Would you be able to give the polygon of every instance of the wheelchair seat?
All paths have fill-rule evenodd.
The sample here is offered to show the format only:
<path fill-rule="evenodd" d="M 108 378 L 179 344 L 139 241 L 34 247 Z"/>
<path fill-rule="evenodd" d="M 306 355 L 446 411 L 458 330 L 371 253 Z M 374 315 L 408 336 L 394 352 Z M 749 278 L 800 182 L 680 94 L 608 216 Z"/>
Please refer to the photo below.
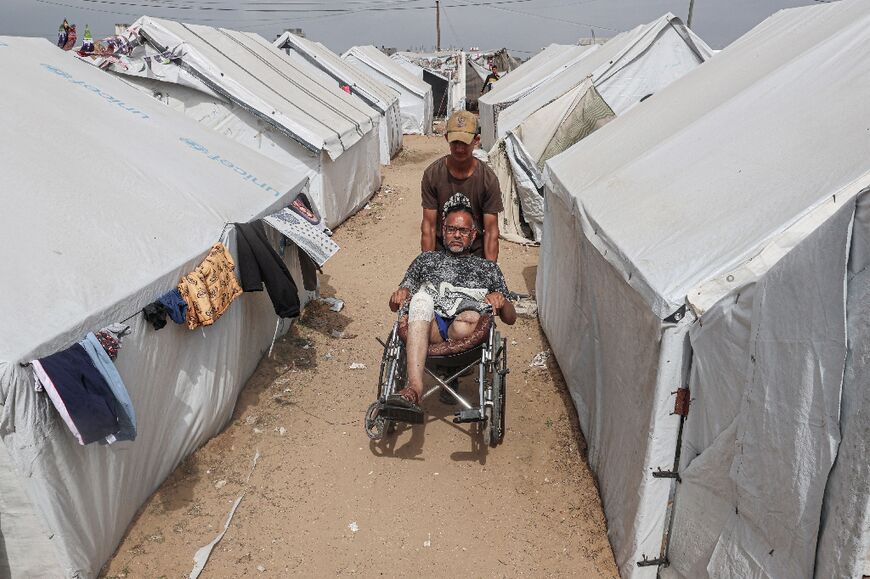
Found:
<path fill-rule="evenodd" d="M 487 340 L 493 319 L 492 312 L 482 312 L 474 330 L 469 336 L 458 340 L 450 340 L 429 345 L 427 358 L 449 358 L 476 350 Z M 404 314 L 399 321 L 398 334 L 403 343 L 406 343 L 408 328 L 408 316 Z"/>

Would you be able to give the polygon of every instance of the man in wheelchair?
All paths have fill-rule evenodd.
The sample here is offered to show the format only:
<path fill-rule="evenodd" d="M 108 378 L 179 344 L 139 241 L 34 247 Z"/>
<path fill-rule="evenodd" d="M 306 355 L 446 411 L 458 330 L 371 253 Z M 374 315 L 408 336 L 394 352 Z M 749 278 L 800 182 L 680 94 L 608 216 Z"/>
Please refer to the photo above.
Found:
<path fill-rule="evenodd" d="M 474 333 L 482 316 L 492 312 L 510 326 L 516 322 L 516 312 L 513 305 L 508 299 L 509 292 L 503 274 L 496 263 L 471 254 L 470 250 L 477 235 L 470 200 L 458 192 L 444 204 L 442 219 L 443 250 L 421 253 L 410 265 L 399 287 L 390 297 L 390 307 L 394 312 L 407 307 L 408 318 L 406 343 L 407 385 L 386 399 L 391 418 L 409 422 L 422 422 L 423 377 L 430 345 L 445 342 L 460 341 Z"/>

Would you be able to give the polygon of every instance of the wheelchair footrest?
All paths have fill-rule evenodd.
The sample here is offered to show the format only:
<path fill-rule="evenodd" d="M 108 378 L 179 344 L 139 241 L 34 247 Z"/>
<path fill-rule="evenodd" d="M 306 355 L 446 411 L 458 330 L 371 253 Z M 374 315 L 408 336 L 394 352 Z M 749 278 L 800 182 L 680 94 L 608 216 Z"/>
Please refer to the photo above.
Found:
<path fill-rule="evenodd" d="M 463 409 L 455 413 L 454 416 L 453 422 L 457 424 L 462 423 L 479 422 L 485 419 L 480 409 L 475 408 L 473 409 Z"/>

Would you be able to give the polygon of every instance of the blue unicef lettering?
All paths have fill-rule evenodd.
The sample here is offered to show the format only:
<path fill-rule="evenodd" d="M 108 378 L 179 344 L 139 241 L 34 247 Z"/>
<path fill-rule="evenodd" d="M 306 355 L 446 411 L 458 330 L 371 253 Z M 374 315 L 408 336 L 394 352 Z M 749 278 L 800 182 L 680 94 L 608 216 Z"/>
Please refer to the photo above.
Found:
<path fill-rule="evenodd" d="M 257 186 L 267 192 L 272 192 L 276 198 L 281 193 L 266 183 L 260 182 L 256 176 L 236 165 L 231 161 L 222 157 L 220 154 L 210 152 L 208 148 L 194 140 L 186 137 L 180 137 L 179 140 L 195 151 L 201 153 L 211 160 L 231 170 L 237 174 L 244 180 L 249 182 Z"/>
<path fill-rule="evenodd" d="M 81 80 L 75 79 L 70 73 L 49 64 L 42 63 L 41 66 L 60 77 L 65 79 L 72 84 L 77 85 L 109 102 L 118 106 L 124 110 L 142 119 L 149 119 L 150 117 L 145 113 L 104 91 L 98 87 Z"/>

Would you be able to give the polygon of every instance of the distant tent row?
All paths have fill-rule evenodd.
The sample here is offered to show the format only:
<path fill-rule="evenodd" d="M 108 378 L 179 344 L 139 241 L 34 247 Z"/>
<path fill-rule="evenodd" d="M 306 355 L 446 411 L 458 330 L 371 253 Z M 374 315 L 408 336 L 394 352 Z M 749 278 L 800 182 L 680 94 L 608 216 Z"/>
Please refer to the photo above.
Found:
<path fill-rule="evenodd" d="M 275 41 L 274 45 L 290 54 L 297 54 L 313 66 L 327 74 L 339 83 L 339 87 L 347 87 L 347 91 L 378 111 L 382 117 L 380 125 L 381 157 L 382 164 L 389 165 L 390 161 L 402 148 L 402 124 L 399 100 L 399 92 L 359 71 L 320 43 L 286 32 Z"/>
<path fill-rule="evenodd" d="M 515 71 L 481 99 L 482 142 L 489 151 L 490 160 L 498 177 L 504 197 L 505 212 L 500 225 L 503 237 L 521 243 L 541 240 L 543 221 L 543 165 L 550 158 L 564 151 L 615 117 L 623 114 L 709 59 L 714 52 L 671 13 L 656 20 L 618 35 L 602 45 L 569 47 L 551 46 Z"/>
<path fill-rule="evenodd" d="M 0 255 L 4 270 L 0 341 L 0 438 L 0 577 L 95 577 L 115 549 L 142 504 L 183 459 L 215 435 L 229 422 L 240 391 L 283 325 L 265 292 L 241 294 L 215 324 L 194 332 L 173 323 L 157 332 L 137 312 L 168 290 L 201 261 L 211 246 L 226 233 L 226 245 L 235 254 L 235 230 L 226 225 L 259 218 L 288 205 L 307 187 L 307 168 L 276 162 L 168 107 L 124 81 L 74 58 L 43 39 L 0 37 L 0 67 L 15 81 L 0 84 L 0 126 L 15 138 L 2 139 L 4 207 L 0 217 Z M 88 332 L 128 318 L 133 334 L 125 338 L 116 362 L 136 410 L 139 431 L 135 441 L 81 446 L 69 432 L 44 393 L 35 392 L 32 370 L 19 364 L 72 346 Z M 288 244 L 283 255 L 304 304 L 313 294 L 304 291 L 296 247 Z M 216 96 L 202 97 L 212 111 Z M 229 93 L 230 82 L 212 85 Z M 189 80 L 206 91 L 199 78 Z"/>
<path fill-rule="evenodd" d="M 357 46 L 351 48 L 342 55 L 342 59 L 359 71 L 373 78 L 398 92 L 400 96 L 400 106 L 404 134 L 431 134 L 433 119 L 433 99 L 431 86 L 401 66 L 374 46 Z"/>
<path fill-rule="evenodd" d="M 96 64 L 125 77 L 127 81 L 216 131 L 253 149 L 296 171 L 308 172 L 311 177 L 311 195 L 330 226 L 338 225 L 364 205 L 380 184 L 379 162 L 382 148 L 379 134 L 380 112 L 342 90 L 328 76 L 300 59 L 295 60 L 256 34 L 146 17 L 142 17 L 130 27 L 128 34 L 137 46 L 129 56 L 122 59 L 96 59 Z"/>
<path fill-rule="evenodd" d="M 466 103 L 465 68 L 465 53 L 461 51 L 450 51 L 438 53 L 424 53 L 398 52 L 390 56 L 410 72 L 421 78 L 431 86 L 433 91 L 433 113 L 435 117 L 445 117 L 458 110 L 465 110 Z"/>
<path fill-rule="evenodd" d="M 862 577 L 870 543 L 870 394 L 870 98 L 870 4 L 861 0 L 848 0 L 780 11 L 702 65 L 666 87 L 651 87 L 637 57 L 633 79 L 644 81 L 627 99 L 610 100 L 599 67 L 587 69 L 595 89 L 616 113 L 614 120 L 546 162 L 544 227 L 536 286 L 541 323 L 566 379 L 588 447 L 588 460 L 598 482 L 616 561 L 622 578 L 696 579 L 726 577 Z M 613 40 L 577 63 L 606 55 Z M 641 106 L 629 107 L 648 90 L 656 94 Z M 521 114 L 504 131 L 520 126 Z"/>

